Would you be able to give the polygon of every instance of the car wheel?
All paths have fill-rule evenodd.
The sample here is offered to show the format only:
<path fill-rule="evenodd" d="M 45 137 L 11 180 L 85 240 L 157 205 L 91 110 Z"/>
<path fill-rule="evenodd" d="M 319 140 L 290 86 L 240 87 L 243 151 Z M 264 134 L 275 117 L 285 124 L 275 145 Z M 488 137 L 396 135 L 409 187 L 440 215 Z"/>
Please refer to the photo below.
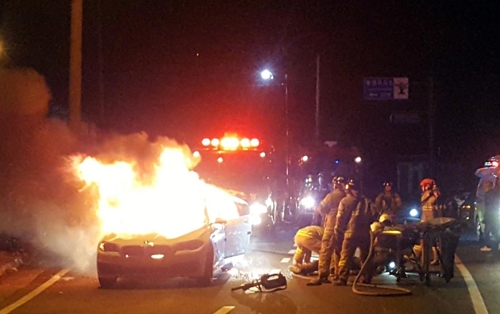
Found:
<path fill-rule="evenodd" d="M 108 288 L 112 288 L 116 285 L 117 281 L 118 278 L 115 276 L 104 276 L 98 275 L 98 279 L 101 287 L 106 289 Z"/>
<path fill-rule="evenodd" d="M 203 276 L 196 278 L 198 285 L 205 287 L 210 286 L 212 282 L 213 274 L 213 261 L 214 259 L 212 250 L 208 250 L 205 263 L 205 268 Z"/>
<path fill-rule="evenodd" d="M 197 278 L 196 280 L 199 286 L 203 287 L 207 287 L 211 285 L 212 281 L 212 278 L 204 277 L 199 277 L 201 278 Z"/>

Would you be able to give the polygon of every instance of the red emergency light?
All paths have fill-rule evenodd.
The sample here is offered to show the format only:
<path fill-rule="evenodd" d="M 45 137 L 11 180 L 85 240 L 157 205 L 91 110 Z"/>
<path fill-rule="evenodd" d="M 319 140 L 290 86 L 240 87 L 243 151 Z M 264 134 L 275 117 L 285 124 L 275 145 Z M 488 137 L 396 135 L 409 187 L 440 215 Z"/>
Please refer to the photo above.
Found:
<path fill-rule="evenodd" d="M 224 150 L 231 151 L 242 149 L 242 150 L 255 149 L 259 147 L 260 143 L 259 139 L 255 138 L 250 139 L 248 138 L 240 138 L 237 136 L 226 136 L 222 138 L 204 138 L 202 141 L 202 145 L 207 148 Z"/>

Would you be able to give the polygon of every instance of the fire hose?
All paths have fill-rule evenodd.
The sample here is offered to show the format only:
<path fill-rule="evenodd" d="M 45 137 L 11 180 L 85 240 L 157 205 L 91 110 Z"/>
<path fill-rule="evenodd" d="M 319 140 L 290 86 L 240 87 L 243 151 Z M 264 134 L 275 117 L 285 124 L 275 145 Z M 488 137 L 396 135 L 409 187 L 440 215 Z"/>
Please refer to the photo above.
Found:
<path fill-rule="evenodd" d="M 383 285 L 369 284 L 359 283 L 359 279 L 365 270 L 368 264 L 374 253 L 374 244 L 375 240 L 374 233 L 370 230 L 370 247 L 368 255 L 364 262 L 363 262 L 360 270 L 356 276 L 353 282 L 352 287 L 352 292 L 359 295 L 370 296 L 397 296 L 410 295 L 412 294 L 411 290 L 399 287 L 387 286 Z M 371 291 L 362 291 L 357 288 L 359 286 L 366 287 L 374 289 L 381 289 L 377 292 Z"/>

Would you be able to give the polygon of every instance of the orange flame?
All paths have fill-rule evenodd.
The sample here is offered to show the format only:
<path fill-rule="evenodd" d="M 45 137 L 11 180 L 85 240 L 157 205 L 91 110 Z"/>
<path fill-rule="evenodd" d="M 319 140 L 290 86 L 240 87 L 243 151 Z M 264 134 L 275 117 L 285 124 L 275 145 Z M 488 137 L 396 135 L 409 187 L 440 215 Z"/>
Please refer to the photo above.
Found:
<path fill-rule="evenodd" d="M 190 159 L 184 155 L 182 149 L 170 148 L 164 148 L 156 163 L 154 174 L 151 180 L 147 181 L 138 173 L 136 162 L 117 161 L 106 164 L 93 157 L 73 156 L 73 169 L 77 177 L 86 183 L 87 187 L 96 186 L 98 191 L 97 206 L 98 216 L 102 224 L 101 229 L 103 235 L 112 233 L 122 236 L 156 233 L 169 238 L 175 238 L 205 226 L 217 218 L 230 219 L 238 215 L 234 197 L 224 191 L 203 182 L 194 171 L 190 171 L 188 167 Z"/>

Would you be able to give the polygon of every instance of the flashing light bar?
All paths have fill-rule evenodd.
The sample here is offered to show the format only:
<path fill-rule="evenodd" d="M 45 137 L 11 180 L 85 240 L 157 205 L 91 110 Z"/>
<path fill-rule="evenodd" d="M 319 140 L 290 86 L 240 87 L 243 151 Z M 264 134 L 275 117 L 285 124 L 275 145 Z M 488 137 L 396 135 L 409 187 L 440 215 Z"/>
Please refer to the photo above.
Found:
<path fill-rule="evenodd" d="M 204 138 L 202 141 L 202 146 L 207 147 L 212 146 L 212 148 L 219 148 L 225 150 L 236 150 L 239 148 L 246 149 L 250 149 L 257 148 L 260 144 L 259 139 L 255 138 L 250 139 L 246 138 L 239 139 L 238 137 L 232 136 L 220 138 Z"/>

